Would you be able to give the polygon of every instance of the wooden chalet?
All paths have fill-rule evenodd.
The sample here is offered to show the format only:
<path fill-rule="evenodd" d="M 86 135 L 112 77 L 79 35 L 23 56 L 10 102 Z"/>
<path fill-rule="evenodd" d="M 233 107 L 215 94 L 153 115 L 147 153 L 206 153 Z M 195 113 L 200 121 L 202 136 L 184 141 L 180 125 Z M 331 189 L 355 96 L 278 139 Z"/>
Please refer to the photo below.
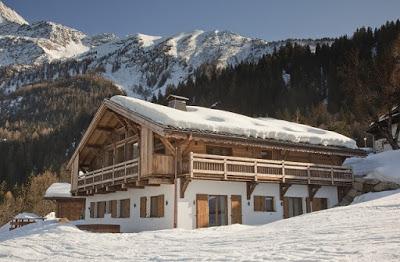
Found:
<path fill-rule="evenodd" d="M 122 232 L 131 232 L 178 227 L 183 228 L 193 228 L 241 223 L 248 224 L 259 224 L 335 206 L 353 181 L 352 170 L 341 166 L 345 158 L 352 156 L 362 156 L 365 152 L 352 147 L 292 141 L 288 139 L 277 139 L 252 134 L 253 130 L 248 128 L 249 134 L 241 134 L 240 127 L 229 129 L 231 123 L 223 124 L 224 118 L 217 115 L 225 111 L 186 106 L 186 98 L 170 96 L 169 107 L 158 105 L 132 98 L 117 96 L 103 102 L 94 117 L 67 166 L 71 172 L 71 191 L 73 195 L 86 198 L 85 221 L 95 224 L 119 225 Z M 251 118 L 226 112 L 233 119 L 253 121 Z M 203 112 L 207 119 L 198 121 L 192 117 L 197 111 Z M 254 119 L 256 126 L 263 122 Z M 209 121 L 216 123 L 217 127 L 210 125 Z M 330 131 L 340 138 L 344 137 Z"/>

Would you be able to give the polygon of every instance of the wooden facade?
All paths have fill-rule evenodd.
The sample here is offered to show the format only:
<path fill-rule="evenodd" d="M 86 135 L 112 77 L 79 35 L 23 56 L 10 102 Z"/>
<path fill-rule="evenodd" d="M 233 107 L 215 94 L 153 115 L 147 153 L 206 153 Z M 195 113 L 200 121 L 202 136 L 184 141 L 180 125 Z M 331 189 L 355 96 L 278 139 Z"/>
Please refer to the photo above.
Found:
<path fill-rule="evenodd" d="M 283 191 L 293 184 L 309 185 L 312 190 L 324 185 L 336 186 L 340 188 L 350 186 L 354 180 L 350 169 L 341 166 L 346 157 L 364 155 L 364 151 L 345 148 L 297 143 L 265 139 L 257 139 L 204 132 L 197 130 L 178 130 L 152 121 L 107 99 L 100 107 L 72 157 L 68 165 L 71 175 L 72 195 L 77 196 L 89 196 L 127 190 L 129 188 L 140 188 L 165 184 L 174 184 L 177 188 L 177 196 L 183 198 L 187 187 L 194 180 L 234 181 L 247 183 L 247 200 L 251 196 L 255 186 L 259 183 L 273 183 L 280 184 Z M 209 225 L 207 195 L 198 194 L 196 198 L 197 212 L 197 228 Z M 241 224 L 241 196 L 232 196 L 231 206 L 231 220 Z M 164 210 L 150 210 L 150 215 L 146 208 L 147 199 L 143 197 L 140 201 L 140 217 L 159 216 Z M 308 210 L 324 209 L 324 200 L 313 200 L 310 194 Z M 102 207 L 97 204 L 97 214 L 103 214 Z M 283 203 L 296 200 L 286 200 L 282 198 Z M 164 201 L 159 199 L 153 199 L 149 201 Z M 161 202 L 160 209 L 164 206 Z"/>

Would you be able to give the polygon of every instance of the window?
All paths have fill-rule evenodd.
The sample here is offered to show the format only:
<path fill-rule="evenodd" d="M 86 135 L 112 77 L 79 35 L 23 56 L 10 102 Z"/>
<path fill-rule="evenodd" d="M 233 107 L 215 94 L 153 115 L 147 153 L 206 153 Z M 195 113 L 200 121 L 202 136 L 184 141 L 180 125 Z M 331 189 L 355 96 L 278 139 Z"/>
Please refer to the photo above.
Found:
<path fill-rule="evenodd" d="M 90 209 L 89 207 L 90 214 L 90 218 L 95 218 L 95 214 L 96 204 L 95 202 L 90 202 Z"/>
<path fill-rule="evenodd" d="M 106 202 L 104 201 L 100 201 L 102 202 L 97 202 L 97 218 L 104 218 L 104 216 L 106 209 Z"/>
<path fill-rule="evenodd" d="M 107 151 L 106 152 L 106 160 L 107 166 L 109 166 L 113 165 L 113 151 L 112 149 Z"/>
<path fill-rule="evenodd" d="M 140 217 L 143 218 L 147 217 L 147 197 L 141 197 L 140 200 Z"/>
<path fill-rule="evenodd" d="M 108 213 L 111 213 L 111 217 L 113 218 L 117 218 L 117 200 L 112 200 L 110 201 L 109 202 L 109 206 L 108 206 L 109 208 Z"/>
<path fill-rule="evenodd" d="M 139 157 L 139 147 L 137 142 L 133 143 L 129 143 L 127 144 L 126 153 L 127 159 L 125 160 L 131 160 Z"/>
<path fill-rule="evenodd" d="M 116 159 L 115 163 L 117 164 L 118 163 L 124 162 L 125 156 L 124 157 L 125 153 L 125 146 L 120 146 L 116 148 Z"/>
<path fill-rule="evenodd" d="M 262 150 L 260 153 L 260 157 L 263 159 L 272 159 L 272 151 L 270 150 Z"/>
<path fill-rule="evenodd" d="M 164 215 L 164 195 L 161 195 L 157 196 L 153 196 L 151 197 L 150 206 L 150 217 L 163 217 Z"/>
<path fill-rule="evenodd" d="M 119 201 L 120 203 L 120 216 L 118 217 L 123 218 L 129 218 L 130 216 L 130 199 L 124 199 Z"/>
<path fill-rule="evenodd" d="M 161 154 L 166 154 L 166 150 L 164 145 L 160 139 L 156 137 L 154 137 L 154 153 Z"/>
<path fill-rule="evenodd" d="M 261 212 L 275 212 L 274 197 L 270 196 L 254 196 L 254 211 Z"/>
<path fill-rule="evenodd" d="M 217 155 L 228 156 L 232 156 L 232 148 L 226 147 L 208 146 L 206 146 L 206 153 L 208 154 Z"/>

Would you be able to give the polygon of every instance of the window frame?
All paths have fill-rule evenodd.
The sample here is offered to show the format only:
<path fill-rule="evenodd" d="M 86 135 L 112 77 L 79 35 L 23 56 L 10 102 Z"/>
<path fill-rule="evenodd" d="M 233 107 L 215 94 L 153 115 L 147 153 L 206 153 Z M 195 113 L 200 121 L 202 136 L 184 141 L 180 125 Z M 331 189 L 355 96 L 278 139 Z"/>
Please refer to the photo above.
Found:
<path fill-rule="evenodd" d="M 266 195 L 267 196 L 261 195 L 254 195 L 253 197 L 253 201 L 254 205 L 253 208 L 254 212 L 276 212 L 275 198 L 274 196 Z M 270 199 L 272 206 L 270 207 L 268 207 L 267 203 L 269 199 Z"/>

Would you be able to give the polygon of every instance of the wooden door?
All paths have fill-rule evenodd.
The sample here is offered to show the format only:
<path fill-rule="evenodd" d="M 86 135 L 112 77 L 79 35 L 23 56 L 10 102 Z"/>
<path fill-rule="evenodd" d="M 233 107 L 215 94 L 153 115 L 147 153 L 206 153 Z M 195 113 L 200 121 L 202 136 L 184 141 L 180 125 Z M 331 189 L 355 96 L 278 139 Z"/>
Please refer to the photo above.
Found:
<path fill-rule="evenodd" d="M 323 210 L 328 208 L 327 203 L 327 198 L 313 198 L 313 199 L 311 202 L 309 198 L 306 199 L 307 207 L 307 213 L 317 211 Z"/>
<path fill-rule="evenodd" d="M 284 200 L 284 218 L 287 218 L 303 214 L 303 211 L 302 198 L 298 197 L 285 197 Z"/>
<path fill-rule="evenodd" d="M 197 194 L 196 197 L 196 227 L 199 228 L 208 227 L 209 225 L 209 214 L 208 199 L 208 195 L 204 194 Z"/>
<path fill-rule="evenodd" d="M 231 198 L 231 224 L 237 224 L 235 223 L 241 224 L 242 222 L 242 213 L 241 196 L 239 195 L 232 195 Z"/>

